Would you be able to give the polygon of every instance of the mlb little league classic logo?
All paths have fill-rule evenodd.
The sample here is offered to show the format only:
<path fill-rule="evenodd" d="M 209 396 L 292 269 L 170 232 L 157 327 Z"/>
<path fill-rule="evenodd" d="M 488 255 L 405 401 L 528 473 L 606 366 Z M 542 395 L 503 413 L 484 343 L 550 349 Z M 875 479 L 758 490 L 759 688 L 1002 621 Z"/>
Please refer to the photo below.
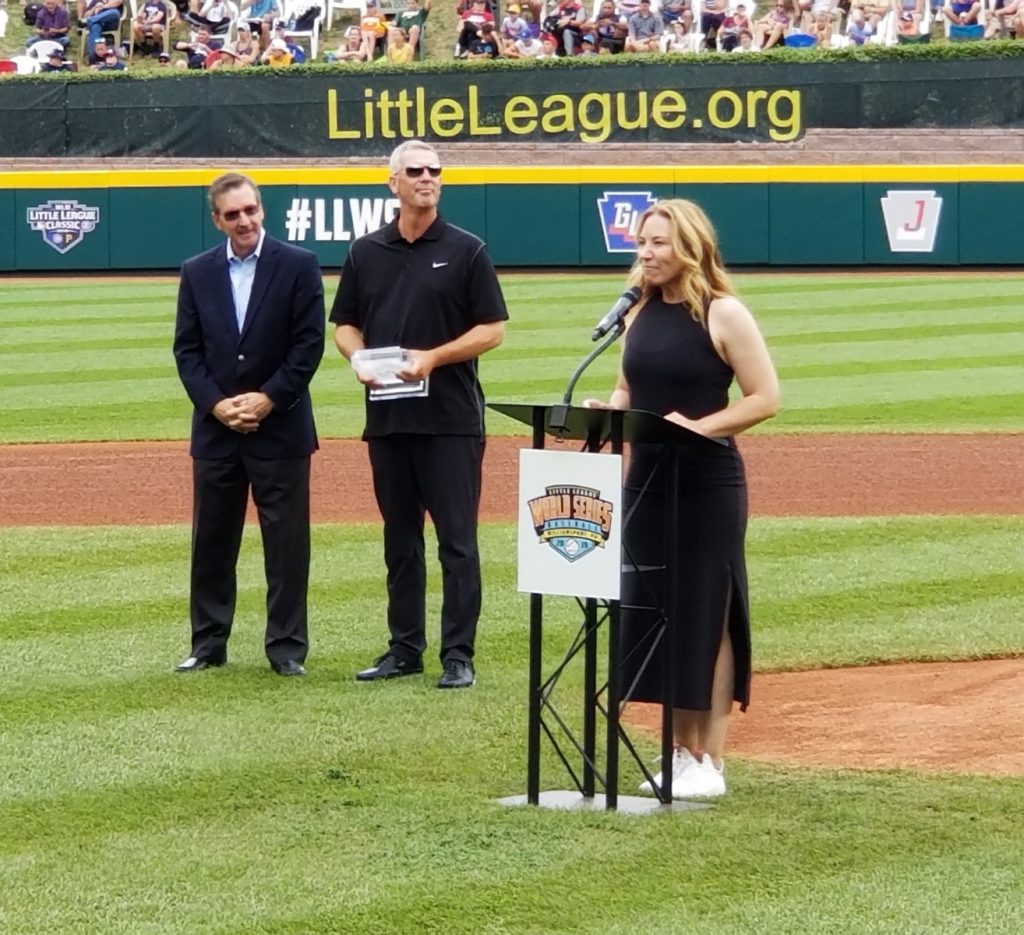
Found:
<path fill-rule="evenodd" d="M 62 255 L 67 253 L 83 241 L 86 234 L 92 232 L 100 222 L 100 209 L 71 200 L 54 199 L 37 206 L 28 208 L 26 218 L 30 229 L 41 233 L 45 242 Z"/>
<path fill-rule="evenodd" d="M 601 498 L 599 490 L 575 485 L 554 485 L 546 487 L 543 495 L 527 501 L 534 529 L 540 543 L 545 543 L 569 562 L 575 562 L 599 547 L 604 548 L 611 532 L 613 504 Z"/>
<path fill-rule="evenodd" d="M 636 236 L 639 220 L 644 212 L 655 205 L 657 201 L 650 192 L 605 192 L 597 202 L 607 253 L 633 253 L 636 249 Z"/>

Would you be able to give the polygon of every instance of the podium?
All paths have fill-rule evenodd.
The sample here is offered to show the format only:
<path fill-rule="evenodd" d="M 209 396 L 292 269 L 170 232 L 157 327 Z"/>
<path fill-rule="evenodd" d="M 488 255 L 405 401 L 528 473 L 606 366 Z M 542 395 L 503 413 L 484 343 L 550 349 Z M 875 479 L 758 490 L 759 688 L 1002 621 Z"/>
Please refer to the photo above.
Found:
<path fill-rule="evenodd" d="M 653 777 L 619 722 L 622 708 L 629 701 L 633 685 L 622 687 L 619 640 L 620 599 L 575 595 L 582 614 L 581 627 L 551 674 L 545 677 L 542 652 L 544 592 L 530 592 L 529 631 L 529 683 L 527 739 L 527 793 L 501 800 L 503 804 L 527 804 L 558 808 L 602 808 L 634 812 L 701 809 L 710 807 L 704 803 L 674 802 L 671 797 L 673 684 L 671 662 L 673 655 L 674 628 L 670 626 L 682 599 L 672 569 L 678 565 L 678 483 L 680 458 L 693 447 L 727 444 L 722 440 L 704 437 L 650 412 L 635 410 L 587 409 L 566 404 L 548 405 L 495 402 L 487 407 L 530 427 L 533 450 L 544 449 L 547 438 L 581 443 L 576 450 L 599 456 L 604 452 L 621 456 L 625 442 L 661 445 L 667 496 L 664 526 L 666 541 L 666 587 L 662 605 L 658 606 L 657 642 L 662 660 L 661 786 L 653 787 L 657 797 L 619 796 L 619 755 L 621 743 L 653 786 Z M 577 737 L 553 704 L 552 694 L 559 677 L 578 656 L 583 656 L 583 715 L 581 735 Z M 541 736 L 546 736 L 576 789 L 540 792 Z M 603 686 L 597 684 L 598 641 L 602 626 L 607 634 L 607 680 Z M 602 770 L 597 753 L 597 718 L 605 720 L 605 762 Z M 577 771 L 560 741 L 561 737 L 579 756 Z M 623 562 L 642 573 L 624 549 Z M 629 516 L 621 517 L 622 528 L 628 526 Z"/>

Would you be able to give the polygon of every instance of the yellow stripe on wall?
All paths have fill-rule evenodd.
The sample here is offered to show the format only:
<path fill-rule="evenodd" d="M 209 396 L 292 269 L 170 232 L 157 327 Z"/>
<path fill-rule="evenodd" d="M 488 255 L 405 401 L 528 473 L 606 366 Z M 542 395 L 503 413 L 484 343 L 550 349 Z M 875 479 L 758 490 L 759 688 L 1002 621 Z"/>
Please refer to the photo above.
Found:
<path fill-rule="evenodd" d="M 629 185 L 723 183 L 903 183 L 920 184 L 974 182 L 1024 182 L 1024 165 L 945 165 L 923 166 L 885 165 L 841 166 L 657 166 L 515 167 L 505 166 L 445 168 L 445 182 L 452 185 L 570 184 Z M 386 185 L 387 167 L 245 167 L 227 166 L 219 168 L 175 169 L 32 171 L 0 171 L 0 190 L 73 188 L 86 189 L 155 187 L 204 187 L 225 170 L 239 171 L 252 176 L 260 185 Z"/>

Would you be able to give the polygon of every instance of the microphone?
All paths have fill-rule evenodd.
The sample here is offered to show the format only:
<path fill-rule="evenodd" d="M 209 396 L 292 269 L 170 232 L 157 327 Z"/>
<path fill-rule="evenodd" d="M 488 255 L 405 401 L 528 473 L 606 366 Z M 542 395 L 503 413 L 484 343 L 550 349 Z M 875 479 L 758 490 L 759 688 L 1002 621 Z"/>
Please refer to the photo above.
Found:
<path fill-rule="evenodd" d="M 598 340 L 614 329 L 619 327 L 625 316 L 637 302 L 642 294 L 641 286 L 635 286 L 622 294 L 611 308 L 598 323 L 592 334 L 592 341 Z"/>

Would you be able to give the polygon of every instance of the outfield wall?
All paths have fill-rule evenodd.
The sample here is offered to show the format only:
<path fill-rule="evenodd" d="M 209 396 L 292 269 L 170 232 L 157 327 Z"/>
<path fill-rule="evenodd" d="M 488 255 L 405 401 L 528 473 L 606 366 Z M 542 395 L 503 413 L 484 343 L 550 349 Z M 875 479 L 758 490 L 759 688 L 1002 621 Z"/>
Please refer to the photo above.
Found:
<path fill-rule="evenodd" d="M 484 237 L 498 266 L 625 266 L 631 259 L 635 219 L 654 199 L 677 196 L 694 199 L 706 209 L 718 229 L 727 263 L 758 266 L 987 265 L 1024 263 L 1024 238 L 1020 237 L 1019 218 L 1024 215 L 1024 166 L 726 166 L 714 167 L 449 168 L 442 206 L 446 218 Z M 205 203 L 205 189 L 217 169 L 165 170 L 134 171 L 0 172 L 0 271 L 174 269 L 183 259 L 219 241 Z M 387 189 L 383 168 L 273 169 L 247 169 L 262 186 L 268 230 L 276 237 L 314 249 L 325 267 L 339 267 L 353 238 L 385 224 L 398 207 Z"/>

